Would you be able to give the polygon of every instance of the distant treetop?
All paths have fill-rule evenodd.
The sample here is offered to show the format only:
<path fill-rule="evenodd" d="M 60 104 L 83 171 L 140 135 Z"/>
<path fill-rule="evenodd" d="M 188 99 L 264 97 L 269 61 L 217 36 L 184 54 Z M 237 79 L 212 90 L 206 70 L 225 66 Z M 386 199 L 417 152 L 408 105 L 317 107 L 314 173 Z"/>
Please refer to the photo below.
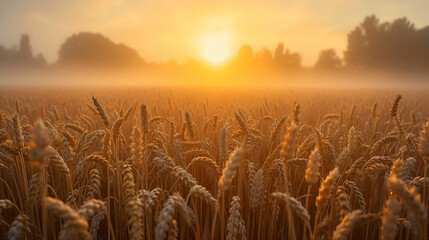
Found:
<path fill-rule="evenodd" d="M 134 67 L 143 66 L 144 61 L 135 50 L 123 44 L 116 44 L 109 39 L 98 33 L 94 33 L 82 32 L 83 33 L 75 34 L 68 38 L 66 40 L 60 47 L 59 54 L 58 64 L 63 65 L 69 65 L 73 66 L 98 68 L 107 67 L 111 68 Z"/>
<path fill-rule="evenodd" d="M 20 39 L 19 48 L 8 49 L 0 45 L 0 68 L 23 67 L 43 67 L 47 66 L 46 61 L 42 54 L 38 54 L 38 55 L 34 57 L 30 41 L 30 38 L 28 34 L 23 34 Z"/>
<path fill-rule="evenodd" d="M 373 15 L 365 18 L 363 22 L 348 34 L 348 43 L 347 48 L 344 54 L 345 61 L 347 66 L 360 68 L 371 69 L 413 70 L 420 69 L 426 70 L 429 69 L 429 26 L 421 29 L 416 29 L 412 23 L 406 18 L 400 18 L 393 21 L 380 23 L 379 19 Z"/>

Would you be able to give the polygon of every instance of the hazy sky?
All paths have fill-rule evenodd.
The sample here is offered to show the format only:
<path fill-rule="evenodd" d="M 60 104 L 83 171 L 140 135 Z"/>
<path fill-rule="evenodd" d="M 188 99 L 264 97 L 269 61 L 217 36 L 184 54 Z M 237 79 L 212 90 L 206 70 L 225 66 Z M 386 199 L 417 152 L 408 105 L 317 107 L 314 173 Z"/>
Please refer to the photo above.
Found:
<path fill-rule="evenodd" d="M 49 0 L 0 0 L 0 45 L 11 47 L 17 46 L 21 33 L 30 33 L 34 53 L 42 52 L 49 62 L 55 62 L 60 44 L 70 35 L 83 31 L 99 32 L 114 41 L 123 43 L 137 50 L 144 59 L 151 61 L 164 61 L 175 59 L 181 62 L 189 58 L 204 58 L 204 41 L 219 33 L 222 39 L 227 38 L 230 49 L 235 52 L 242 44 L 251 44 L 255 50 L 265 47 L 273 49 L 277 43 L 284 42 L 286 47 L 302 54 L 305 65 L 313 64 L 322 48 L 335 48 L 341 56 L 346 45 L 346 35 L 368 15 L 374 14 L 383 21 L 390 21 L 396 18 L 406 16 L 419 28 L 429 24 L 429 0 L 423 0 L 306 0 L 218 0 L 214 1 L 198 0 L 75 0 L 71 1 Z"/>

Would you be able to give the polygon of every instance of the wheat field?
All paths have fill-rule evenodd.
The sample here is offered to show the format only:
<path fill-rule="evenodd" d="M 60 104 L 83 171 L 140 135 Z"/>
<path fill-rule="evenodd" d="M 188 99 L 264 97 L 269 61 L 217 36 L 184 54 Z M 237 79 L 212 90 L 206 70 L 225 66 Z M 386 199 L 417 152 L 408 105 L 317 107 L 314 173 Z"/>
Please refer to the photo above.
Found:
<path fill-rule="evenodd" d="M 2 88 L 0 102 L 0 239 L 7 239 L 312 239 L 427 239 L 429 136 L 429 101 L 424 91 L 338 90 L 299 89 L 267 90 L 228 89 L 206 90 L 177 88 L 103 89 L 24 88 L 16 89 Z"/>

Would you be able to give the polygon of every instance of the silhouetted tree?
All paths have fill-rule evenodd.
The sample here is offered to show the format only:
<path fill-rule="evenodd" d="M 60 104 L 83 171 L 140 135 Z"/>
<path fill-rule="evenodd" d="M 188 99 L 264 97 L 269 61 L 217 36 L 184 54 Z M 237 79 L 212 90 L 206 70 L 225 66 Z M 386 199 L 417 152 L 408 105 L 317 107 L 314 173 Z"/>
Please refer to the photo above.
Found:
<path fill-rule="evenodd" d="M 270 68 L 273 67 L 274 63 L 273 55 L 271 51 L 265 48 L 262 49 L 255 53 L 255 63 L 258 68 L 262 68 L 262 69 L 266 68 Z"/>
<path fill-rule="evenodd" d="M 248 60 L 253 58 L 253 50 L 251 46 L 249 45 L 245 45 L 241 47 L 240 47 L 237 54 L 237 57 L 241 59 L 245 59 Z"/>
<path fill-rule="evenodd" d="M 335 70 L 340 68 L 342 63 L 341 59 L 338 57 L 334 49 L 327 49 L 320 52 L 318 59 L 314 67 L 320 70 Z"/>
<path fill-rule="evenodd" d="M 285 54 L 287 57 L 287 63 L 290 69 L 295 70 L 299 70 L 297 69 L 301 68 L 302 58 L 300 54 L 295 52 L 294 53 L 290 53 L 288 49 Z"/>
<path fill-rule="evenodd" d="M 288 49 L 284 50 L 284 45 L 283 43 L 279 43 L 275 49 L 274 55 L 274 59 L 275 63 L 280 69 L 285 70 L 296 70 L 300 68 L 302 59 L 300 55 L 297 53 L 291 53 Z"/>
<path fill-rule="evenodd" d="M 252 47 L 249 45 L 245 45 L 241 47 L 240 47 L 237 53 L 237 55 L 235 59 L 236 63 L 241 67 L 248 67 L 253 63 L 254 59 L 254 55 Z"/>
<path fill-rule="evenodd" d="M 28 34 L 23 34 L 20 40 L 20 46 L 19 50 L 21 54 L 24 59 L 30 59 L 33 57 L 32 48 L 30 44 L 30 38 Z"/>
<path fill-rule="evenodd" d="M 44 54 L 39 53 L 34 59 L 35 63 L 40 66 L 48 65 L 47 64 L 47 62 L 43 55 Z"/>
<path fill-rule="evenodd" d="M 360 67 L 370 69 L 404 69 L 408 70 L 417 69 L 426 69 L 429 65 L 429 40 L 429 30 L 426 29 L 416 30 L 413 24 L 406 18 L 400 18 L 390 22 L 381 23 L 374 15 L 365 18 L 361 24 L 348 34 L 347 44 L 347 48 L 344 54 L 346 65 L 350 67 Z"/>
<path fill-rule="evenodd" d="M 423 67 L 429 68 L 429 26 L 424 28 L 417 31 L 416 34 L 416 38 L 421 40 L 420 41 L 416 41 L 415 46 L 415 47 L 419 52 L 421 54 L 416 54 L 416 61 L 417 61 L 423 64 L 422 68 Z"/>
<path fill-rule="evenodd" d="M 123 44 L 115 44 L 109 39 L 100 34 L 92 33 L 79 33 L 68 38 L 61 46 L 59 53 L 59 57 L 58 64 L 71 65 L 83 67 L 134 67 L 141 66 L 145 62 L 140 57 L 136 51 Z"/>
<path fill-rule="evenodd" d="M 0 67 L 38 67 L 47 66 L 46 61 L 42 54 L 38 54 L 35 58 L 33 55 L 32 49 L 30 41 L 30 38 L 28 34 L 23 34 L 20 39 L 19 45 L 19 49 L 8 49 L 0 45 Z"/>
<path fill-rule="evenodd" d="M 284 45 L 283 43 L 279 43 L 275 49 L 274 56 L 275 61 L 281 64 L 285 61 L 284 56 Z"/>

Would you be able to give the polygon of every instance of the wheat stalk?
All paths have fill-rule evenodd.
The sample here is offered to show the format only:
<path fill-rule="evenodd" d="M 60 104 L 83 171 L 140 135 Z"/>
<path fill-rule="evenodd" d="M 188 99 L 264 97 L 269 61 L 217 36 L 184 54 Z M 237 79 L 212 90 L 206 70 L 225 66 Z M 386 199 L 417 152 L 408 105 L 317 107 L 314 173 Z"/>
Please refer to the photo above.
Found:
<path fill-rule="evenodd" d="M 263 171 L 264 170 L 260 169 L 256 172 L 253 183 L 251 186 L 250 191 L 250 200 L 249 207 L 252 209 L 256 207 L 260 204 L 260 200 L 262 193 L 264 184 Z"/>
<path fill-rule="evenodd" d="M 217 201 L 207 189 L 202 186 L 198 185 L 194 185 L 190 189 L 186 199 L 186 203 L 188 203 L 188 201 L 191 196 L 195 196 L 200 198 L 212 205 L 216 204 Z"/>
<path fill-rule="evenodd" d="M 361 218 L 362 216 L 362 211 L 360 210 L 356 210 L 346 215 L 341 222 L 336 228 L 333 234 L 332 240 L 347 240 L 348 235 L 352 232 L 354 227 Z"/>
<path fill-rule="evenodd" d="M 297 214 L 299 218 L 300 218 L 305 222 L 309 222 L 310 220 L 310 216 L 307 210 L 302 206 L 301 202 L 300 202 L 296 199 L 287 195 L 287 194 L 279 192 L 273 192 L 275 193 L 271 193 L 270 196 L 276 199 L 289 204 L 291 210 Z"/>
<path fill-rule="evenodd" d="M 227 232 L 226 239 L 229 240 L 233 240 L 237 239 L 237 236 L 239 232 L 241 226 L 241 222 L 240 207 L 241 209 L 240 202 L 240 198 L 236 196 L 235 195 L 232 199 L 231 206 L 229 212 L 230 215 L 228 219 L 227 226 Z"/>
<path fill-rule="evenodd" d="M 78 213 L 65 204 L 60 200 L 51 198 L 46 196 L 46 202 L 47 208 L 54 212 L 57 215 L 64 219 L 63 228 L 60 233 L 60 238 L 65 240 L 70 239 L 91 239 L 88 230 L 88 222 L 80 217 Z"/>
<path fill-rule="evenodd" d="M 317 213 L 321 214 L 323 210 L 327 205 L 330 198 L 336 182 L 339 177 L 339 175 L 338 168 L 334 168 L 336 169 L 333 169 L 322 183 L 319 189 L 319 193 L 316 199 L 316 203 Z"/>
<path fill-rule="evenodd" d="M 157 223 L 154 231 L 155 233 L 154 239 L 157 240 L 162 240 L 166 238 L 170 227 L 170 223 L 173 219 L 175 212 L 176 208 L 178 210 L 183 209 L 184 205 L 187 210 L 184 200 L 180 195 L 176 194 L 171 195 L 165 203 L 157 218 Z M 189 224 L 190 222 L 190 217 L 187 211 L 180 211 L 184 214 L 185 219 L 188 219 Z"/>
<path fill-rule="evenodd" d="M 407 209 L 407 210 L 411 212 L 416 219 L 422 224 L 426 219 L 425 208 L 420 199 L 420 195 L 416 192 L 415 188 L 408 188 L 405 183 L 394 175 L 391 175 L 387 181 L 387 185 L 392 192 L 398 197 Z"/>
<path fill-rule="evenodd" d="M 222 172 L 222 176 L 220 178 L 218 183 L 219 191 L 218 195 L 222 192 L 227 190 L 228 189 L 231 182 L 236 173 L 237 169 L 239 165 L 239 161 L 242 155 L 242 150 L 241 148 L 237 148 L 230 156 L 228 161 L 226 162 L 225 167 Z"/>
<path fill-rule="evenodd" d="M 381 229 L 381 239 L 384 240 L 394 240 L 396 236 L 397 230 L 397 224 L 401 210 L 401 206 L 399 202 L 393 197 L 392 197 L 387 200 L 386 205 L 386 206 L 383 210 L 382 222 Z"/>
<path fill-rule="evenodd" d="M 94 104 L 96 108 L 96 110 L 98 114 L 103 121 L 105 126 L 108 127 L 109 127 L 110 123 L 110 118 L 103 107 L 99 102 L 98 99 L 93 96 L 92 95 L 92 99 Z"/>
<path fill-rule="evenodd" d="M 7 239 L 11 240 L 15 240 L 24 239 L 27 233 L 30 233 L 29 218 L 27 215 L 23 214 L 19 214 L 14 220 L 10 228 L 7 233 Z"/>

